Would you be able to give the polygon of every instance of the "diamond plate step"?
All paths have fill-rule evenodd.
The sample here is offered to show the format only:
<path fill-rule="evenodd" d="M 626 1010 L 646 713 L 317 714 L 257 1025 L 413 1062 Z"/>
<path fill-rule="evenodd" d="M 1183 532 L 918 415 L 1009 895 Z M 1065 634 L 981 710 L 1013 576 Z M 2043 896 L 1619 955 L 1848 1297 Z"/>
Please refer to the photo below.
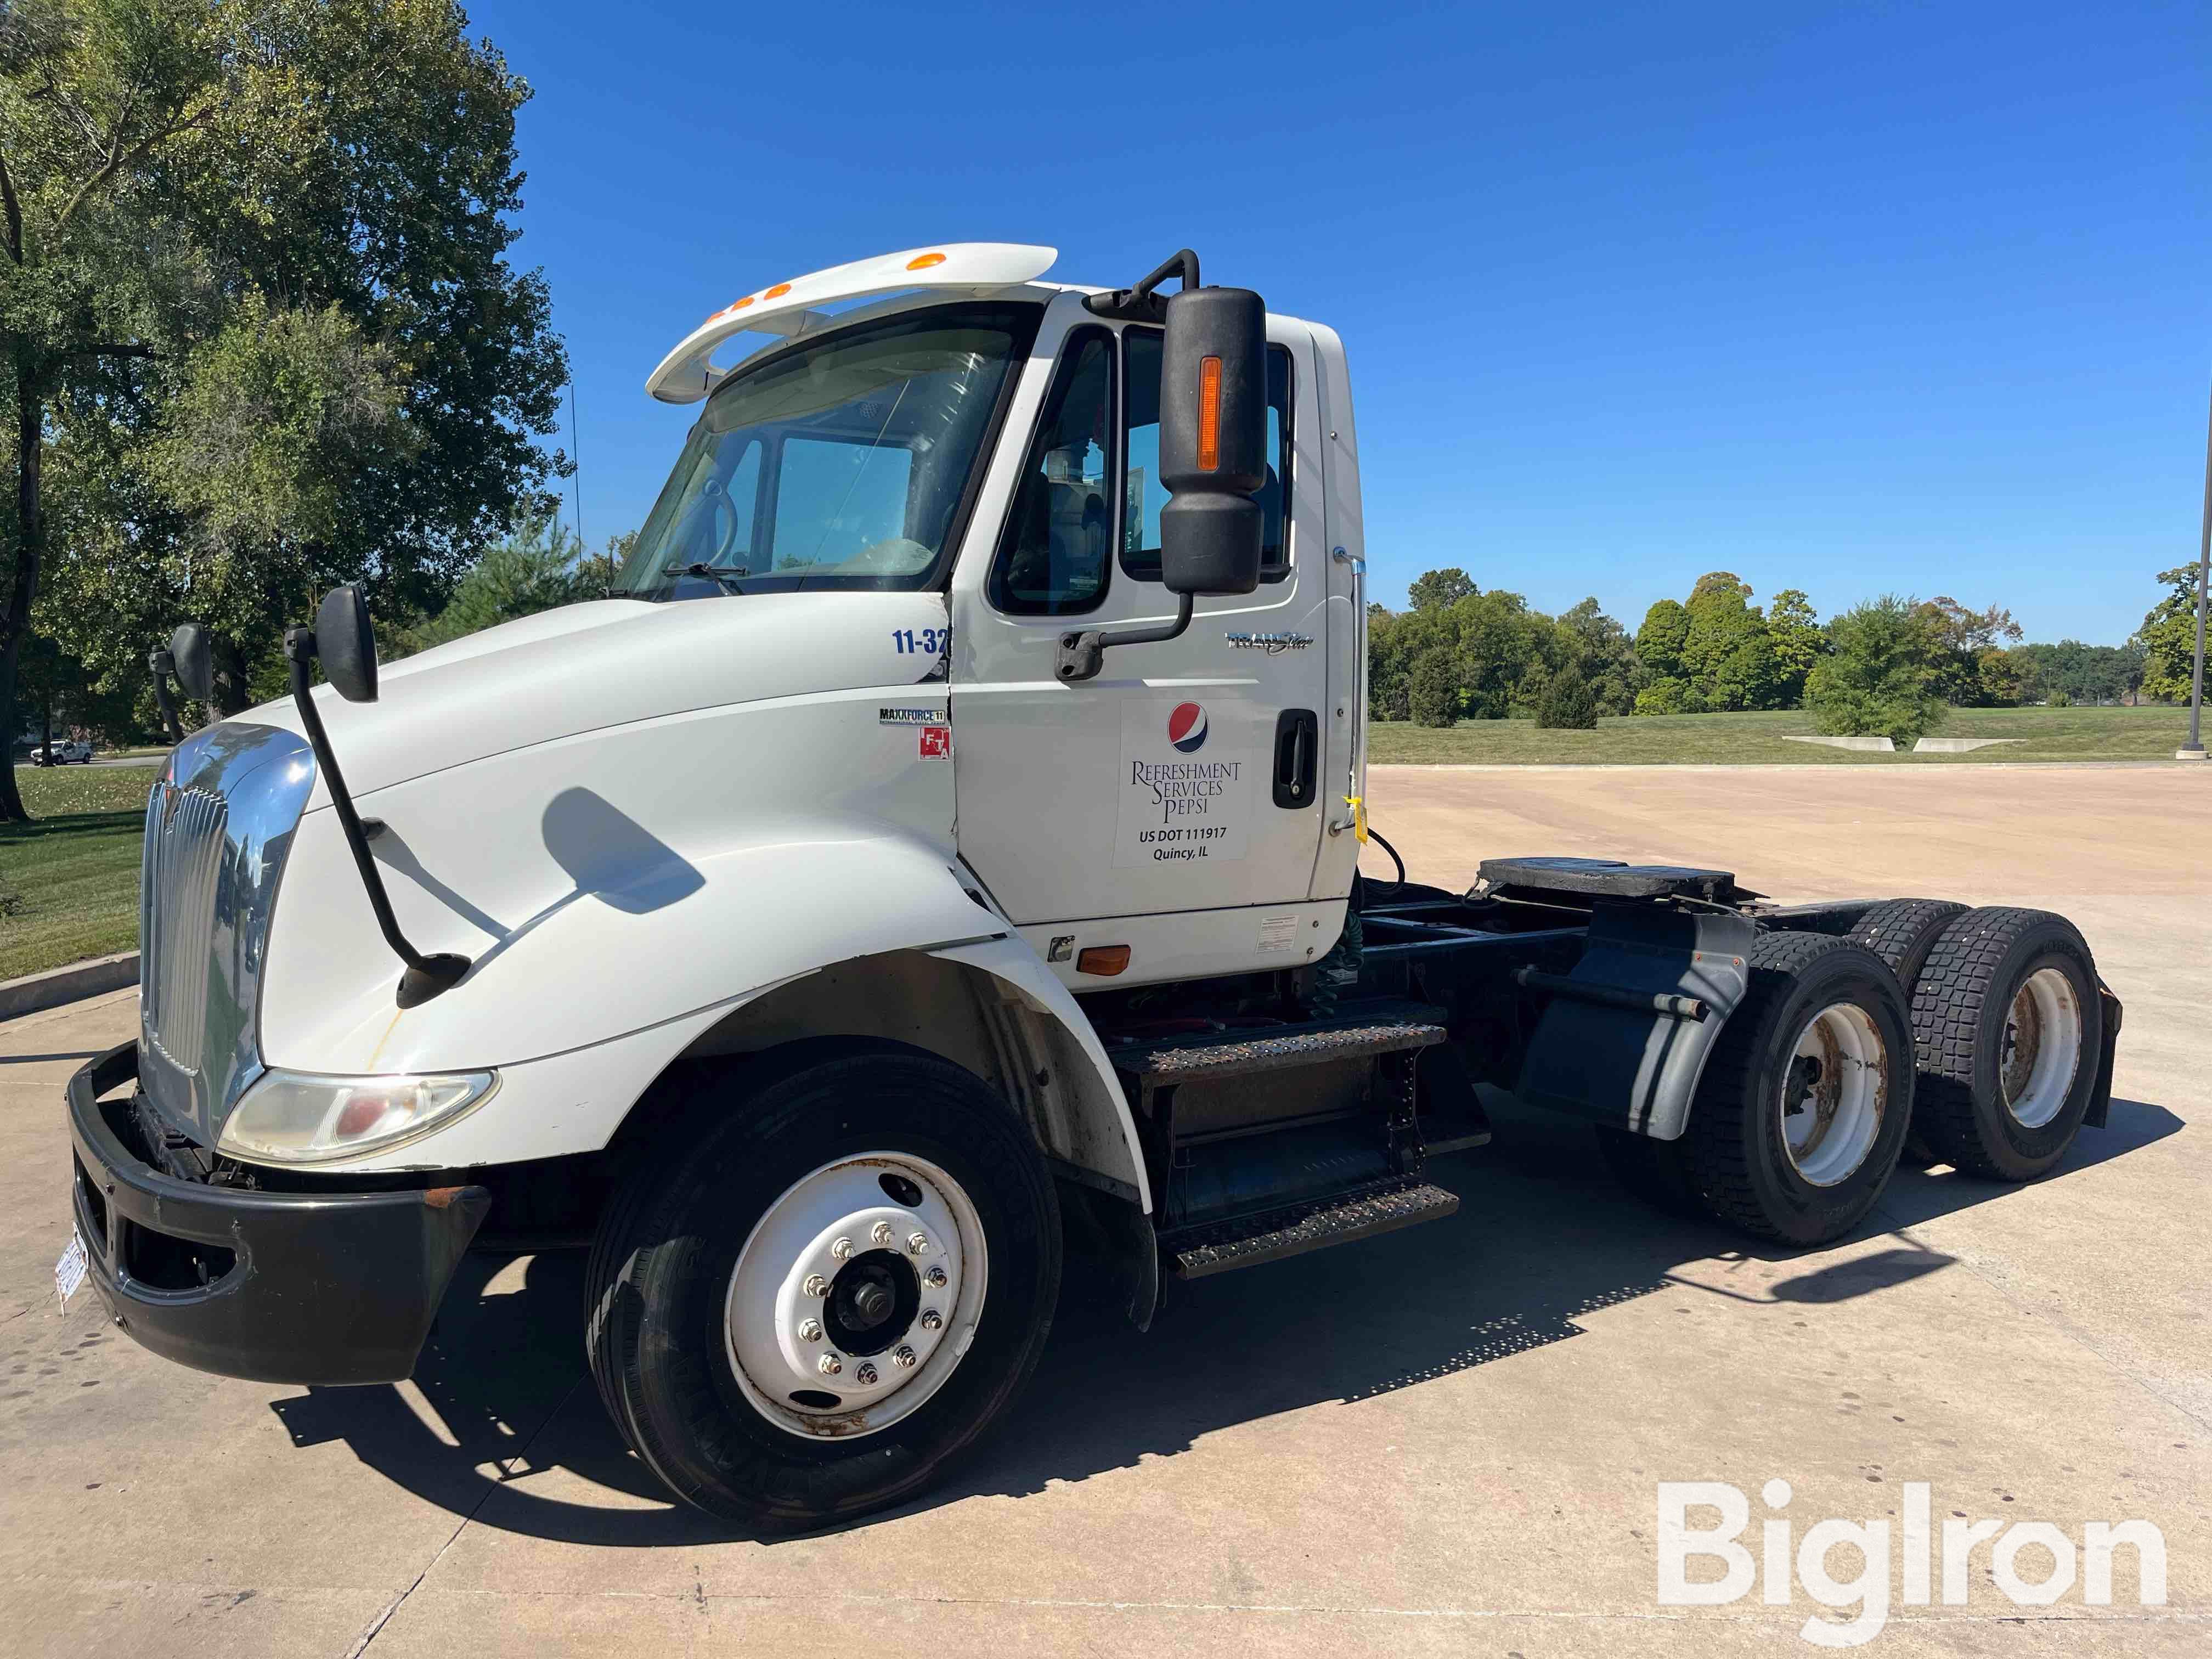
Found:
<path fill-rule="evenodd" d="M 1336 1244 L 1346 1243 L 1455 1213 L 1460 1204 L 1456 1195 L 1413 1177 L 1399 1177 L 1371 1183 L 1332 1197 L 1168 1234 L 1160 1242 L 1172 1273 L 1188 1279 L 1257 1265 Z"/>
<path fill-rule="evenodd" d="M 1297 1067 L 1350 1057 L 1388 1054 L 1421 1048 L 1447 1039 L 1438 1010 L 1408 1003 L 1388 1003 L 1346 1012 L 1332 1020 L 1280 1027 L 1260 1027 L 1243 1033 L 1201 1034 L 1124 1042 L 1109 1047 L 1109 1058 L 1116 1068 L 1153 1085 L 1194 1081 L 1210 1078 Z"/>

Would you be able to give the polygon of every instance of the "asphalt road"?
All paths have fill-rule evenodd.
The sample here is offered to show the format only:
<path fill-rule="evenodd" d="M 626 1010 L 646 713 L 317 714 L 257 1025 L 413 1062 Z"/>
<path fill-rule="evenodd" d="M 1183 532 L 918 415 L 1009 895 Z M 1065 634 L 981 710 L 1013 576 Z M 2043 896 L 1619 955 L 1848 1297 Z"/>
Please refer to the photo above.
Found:
<path fill-rule="evenodd" d="M 107 1328 L 89 1295 L 57 1312 L 49 1275 L 69 1231 L 60 1089 L 69 1070 L 133 1030 L 129 993 L 0 1026 L 0 1653 L 469 1656 L 742 1651 L 834 1656 L 1041 1652 L 1729 1656 L 1813 1650 L 1796 1632 L 1819 1609 L 1800 1580 L 1784 1605 L 1662 1606 L 1656 1592 L 1657 1482 L 1721 1480 L 1747 1493 L 1755 1556 L 1767 1480 L 1788 1480 L 1793 1538 L 1820 1520 L 1896 1520 L 1909 1482 L 1929 1482 L 1935 1519 L 2049 1522 L 2075 1547 L 2090 1522 L 2150 1521 L 2167 1552 L 2166 1604 L 2138 1607 L 2133 1551 L 2118 1551 L 2112 1604 L 2014 1605 L 1976 1552 L 1961 1604 L 1893 1607 L 1872 1654 L 2201 1656 L 2212 1641 L 2212 1235 L 2203 1052 L 2212 896 L 2200 835 L 2212 779 L 2187 770 L 1945 769 L 1376 772 L 1374 819 L 1425 876 L 1460 883 L 1484 853 L 1591 852 L 1722 863 L 1778 896 L 1920 891 L 2060 908 L 2079 919 L 2129 1012 L 2111 1127 L 2087 1134 L 2057 1176 L 2023 1190 L 1911 1170 L 1856 1237 L 1795 1255 L 1646 1211 L 1616 1191 L 1573 1125 L 1512 1114 L 1491 1147 L 1431 1165 L 1465 1202 L 1449 1221 L 1201 1284 L 1146 1337 L 1122 1331 L 1074 1293 L 1017 1417 L 949 1488 L 914 1509 L 831 1534 L 769 1544 L 730 1536 L 666 1503 L 619 1444 L 581 1369 L 577 1257 L 471 1261 L 413 1382 L 397 1389 L 307 1389 L 216 1380 L 157 1361 Z M 2041 1580 L 2055 1553 L 2035 1543 L 2015 1563 L 2021 1581 Z"/>

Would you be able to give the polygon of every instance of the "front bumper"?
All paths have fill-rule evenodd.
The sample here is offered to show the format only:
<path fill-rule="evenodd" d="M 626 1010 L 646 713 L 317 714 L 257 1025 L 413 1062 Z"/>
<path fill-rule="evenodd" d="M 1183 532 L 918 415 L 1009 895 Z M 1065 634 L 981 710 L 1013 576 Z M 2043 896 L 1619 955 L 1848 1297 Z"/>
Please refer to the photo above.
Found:
<path fill-rule="evenodd" d="M 354 1384 L 396 1382 L 409 1376 L 454 1269 L 489 1207 L 489 1192 L 477 1185 L 376 1192 L 258 1192 L 182 1179 L 159 1170 L 143 1156 L 128 1100 L 102 1101 L 137 1077 L 137 1048 L 125 1043 L 76 1071 L 67 1089 L 75 1159 L 71 1189 L 76 1224 L 85 1243 L 91 1280 L 118 1324 L 140 1344 L 171 1360 L 222 1375 L 283 1383 Z"/>

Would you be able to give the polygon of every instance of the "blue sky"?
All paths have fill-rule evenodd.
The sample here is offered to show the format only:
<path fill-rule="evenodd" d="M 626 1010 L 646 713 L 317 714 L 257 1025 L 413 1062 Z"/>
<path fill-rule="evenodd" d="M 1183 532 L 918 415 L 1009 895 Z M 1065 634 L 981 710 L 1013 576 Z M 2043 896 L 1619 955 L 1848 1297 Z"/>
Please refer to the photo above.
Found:
<path fill-rule="evenodd" d="M 520 123 L 526 197 L 517 259 L 544 267 L 575 368 L 584 529 L 593 542 L 642 522 L 690 418 L 645 397 L 645 374 L 705 313 L 774 280 L 873 252 L 951 239 L 1051 243 L 1065 280 L 1124 283 L 1187 241 L 1212 280 L 1259 288 L 1273 308 L 1337 326 L 1353 367 L 1375 593 L 1394 605 L 1422 569 L 1451 564 L 1554 611 L 1591 592 L 1632 629 L 1650 603 L 1726 568 L 1757 590 L 1802 586 L 1825 614 L 1885 590 L 2010 605 L 2033 638 L 2121 641 L 2156 595 L 2153 574 L 2195 557 L 2212 367 L 2207 107 L 2212 16 L 2202 5 L 1807 4 L 1535 7 L 657 5 L 478 0 L 470 16 L 537 89 Z"/>

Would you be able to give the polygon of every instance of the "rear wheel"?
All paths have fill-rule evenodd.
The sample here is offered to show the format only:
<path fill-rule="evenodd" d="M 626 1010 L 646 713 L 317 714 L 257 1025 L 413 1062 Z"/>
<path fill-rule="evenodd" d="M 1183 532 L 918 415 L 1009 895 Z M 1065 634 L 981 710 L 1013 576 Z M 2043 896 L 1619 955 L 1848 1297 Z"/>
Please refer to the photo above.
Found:
<path fill-rule="evenodd" d="M 1895 972 L 1910 1003 L 1926 958 L 1942 933 L 1969 908 L 1955 901 L 1907 898 L 1882 902 L 1867 911 L 1846 938 L 1873 951 Z M 1919 1168 L 1939 1160 L 1916 1124 L 1908 1127 L 1902 1158 Z"/>
<path fill-rule="evenodd" d="M 1750 987 L 1720 1035 L 1699 1085 L 1680 1155 L 1699 1200 L 1716 1216 L 1765 1237 L 1798 1245 L 1827 1243 L 1851 1231 L 1873 1206 L 1897 1163 L 1909 1121 L 1913 1081 L 1910 1027 L 1904 995 L 1894 974 L 1873 951 L 1838 938 L 1778 932 L 1763 936 L 1749 953 Z"/>
<path fill-rule="evenodd" d="M 1887 901 L 1871 908 L 1845 937 L 1850 942 L 1863 945 L 1882 959 L 1898 978 L 1909 998 L 1930 951 L 1943 933 L 1969 907 L 1954 901 L 1908 898 Z"/>
<path fill-rule="evenodd" d="M 1033 1369 L 1048 1330 L 1060 1275 L 1060 1234 L 1054 1187 L 1026 1127 L 994 1092 L 959 1066 L 894 1044 L 805 1044 L 775 1062 L 711 1128 L 635 1175 L 610 1206 L 590 1270 L 588 1347 L 603 1399 L 634 1449 L 676 1494 L 706 1511 L 769 1532 L 822 1526 L 907 1499 L 926 1488 L 1001 1414 Z"/>
<path fill-rule="evenodd" d="M 2074 926 L 2052 912 L 1993 907 L 1968 912 L 1947 929 L 1927 959 L 1914 1000 L 1915 1036 L 1920 1075 L 1917 1126 L 1939 1157 L 1963 1171 L 1992 1179 L 2022 1182 L 2046 1175 L 2063 1158 L 2085 1117 L 2095 1087 L 2103 1032 L 2098 976 L 2088 948 Z"/>

